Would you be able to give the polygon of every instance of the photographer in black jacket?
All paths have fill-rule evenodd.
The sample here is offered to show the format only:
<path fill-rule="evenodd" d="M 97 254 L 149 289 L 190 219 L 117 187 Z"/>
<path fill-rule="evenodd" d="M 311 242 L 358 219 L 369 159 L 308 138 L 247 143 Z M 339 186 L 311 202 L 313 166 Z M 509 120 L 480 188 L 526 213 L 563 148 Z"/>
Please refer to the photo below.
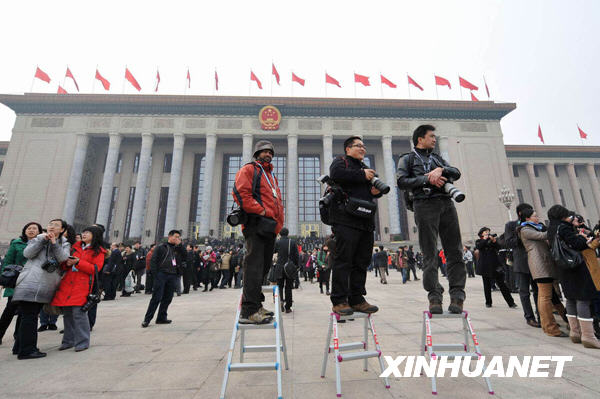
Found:
<path fill-rule="evenodd" d="M 333 305 L 333 311 L 341 315 L 351 315 L 354 311 L 373 313 L 377 311 L 379 307 L 369 304 L 365 299 L 366 291 L 365 287 L 367 268 L 370 263 L 374 240 L 376 205 L 374 198 L 382 197 L 380 191 L 372 186 L 371 181 L 376 174 L 375 170 L 369 168 L 362 162 L 366 153 L 366 149 L 360 137 L 354 136 L 344 140 L 345 156 L 337 157 L 330 166 L 330 177 L 341 189 L 342 193 L 336 197 L 329 209 L 329 218 L 335 238 L 335 248 L 333 252 L 331 301 Z M 362 216 L 357 216 L 357 212 L 365 212 Z"/>
<path fill-rule="evenodd" d="M 447 260 L 447 274 L 449 282 L 451 303 L 448 309 L 450 313 L 461 313 L 465 296 L 466 269 L 462 259 L 462 247 L 458 216 L 450 195 L 443 188 L 447 182 L 458 180 L 461 175 L 458 169 L 449 165 L 442 157 L 432 152 L 436 145 L 435 127 L 430 125 L 421 125 L 415 129 L 412 139 L 415 149 L 410 153 L 404 154 L 399 161 L 397 175 L 399 189 L 408 190 L 412 193 L 415 218 L 419 233 L 419 243 L 424 256 L 423 285 L 428 294 L 430 312 L 436 314 L 443 313 L 442 302 L 444 289 L 440 284 L 438 278 L 437 251 L 436 244 L 438 234 Z"/>

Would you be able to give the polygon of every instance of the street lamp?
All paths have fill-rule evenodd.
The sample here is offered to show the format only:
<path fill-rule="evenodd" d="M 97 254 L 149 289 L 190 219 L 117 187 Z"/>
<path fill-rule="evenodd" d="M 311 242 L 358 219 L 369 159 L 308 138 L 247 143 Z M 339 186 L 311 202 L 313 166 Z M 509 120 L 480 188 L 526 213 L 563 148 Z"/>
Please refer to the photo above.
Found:
<path fill-rule="evenodd" d="M 510 209 L 512 203 L 514 202 L 515 196 L 513 193 L 511 193 L 510 189 L 504 185 L 501 190 L 501 194 L 498 197 L 499 201 L 507 208 L 508 212 L 509 220 L 512 220 L 512 217 Z"/>
<path fill-rule="evenodd" d="M 0 207 L 4 207 L 7 203 L 8 202 L 6 192 L 3 187 L 0 186 Z"/>

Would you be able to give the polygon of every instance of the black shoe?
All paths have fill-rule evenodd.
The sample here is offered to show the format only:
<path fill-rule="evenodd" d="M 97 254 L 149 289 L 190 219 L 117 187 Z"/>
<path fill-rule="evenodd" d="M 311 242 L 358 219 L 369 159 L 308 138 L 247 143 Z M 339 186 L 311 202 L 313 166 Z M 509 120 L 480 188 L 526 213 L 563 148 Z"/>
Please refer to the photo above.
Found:
<path fill-rule="evenodd" d="M 418 281 L 421 279 L 416 278 L 413 280 Z"/>
<path fill-rule="evenodd" d="M 293 311 L 290 309 L 285 309 L 285 313 L 290 313 Z"/>
<path fill-rule="evenodd" d="M 485 304 L 486 308 L 491 308 L 492 306 L 492 304 L 486 304 L 486 306 Z"/>
<path fill-rule="evenodd" d="M 172 323 L 172 320 L 164 319 L 166 320 L 156 320 L 156 324 L 168 324 Z"/>
<path fill-rule="evenodd" d="M 449 306 L 448 310 L 449 312 L 454 314 L 458 314 L 462 313 L 463 309 L 463 300 L 456 298 L 451 298 L 451 303 Z"/>
<path fill-rule="evenodd" d="M 32 359 L 36 359 L 46 357 L 47 354 L 39 351 L 37 351 L 26 355 L 18 355 L 18 359 L 21 360 Z"/>
<path fill-rule="evenodd" d="M 429 312 L 433 314 L 443 314 L 442 302 L 438 300 L 430 300 L 429 303 Z"/>
<path fill-rule="evenodd" d="M 51 324 L 49 325 L 48 326 L 48 330 L 56 331 L 58 329 L 56 325 L 57 324 Z"/>
<path fill-rule="evenodd" d="M 177 293 L 178 298 L 180 295 L 181 297 L 181 293 Z"/>
<path fill-rule="evenodd" d="M 143 329 L 144 328 L 147 328 L 149 324 L 149 322 L 143 321 L 141 325 Z"/>
<path fill-rule="evenodd" d="M 199 289 L 196 287 L 194 287 L 193 290 L 196 291 Z"/>
<path fill-rule="evenodd" d="M 509 306 L 509 307 L 515 309 L 513 308 L 518 308 L 518 306 L 514 303 L 510 305 Z"/>
<path fill-rule="evenodd" d="M 533 327 L 537 328 L 541 328 L 541 325 L 536 320 L 532 319 L 528 319 L 526 323 L 530 326 Z"/>
<path fill-rule="evenodd" d="M 40 326 L 37 331 L 40 332 L 42 332 L 48 330 L 48 325 L 42 325 L 44 326 Z"/>
<path fill-rule="evenodd" d="M 330 296 L 330 291 L 326 291 L 326 295 L 329 296 Z"/>
<path fill-rule="evenodd" d="M 208 291 L 208 288 L 206 287 L 201 291 L 204 292 Z"/>
<path fill-rule="evenodd" d="M 211 291 L 215 288 L 213 287 L 212 287 L 208 290 Z"/>
<path fill-rule="evenodd" d="M 59 334 L 64 334 L 64 329 L 62 330 L 61 331 L 60 329 Z"/>

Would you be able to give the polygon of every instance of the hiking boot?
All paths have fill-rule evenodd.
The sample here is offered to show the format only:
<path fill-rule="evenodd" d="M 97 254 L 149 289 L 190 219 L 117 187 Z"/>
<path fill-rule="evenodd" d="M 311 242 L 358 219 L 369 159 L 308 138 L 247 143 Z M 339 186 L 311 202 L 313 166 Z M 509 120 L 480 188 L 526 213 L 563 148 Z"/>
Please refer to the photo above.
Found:
<path fill-rule="evenodd" d="M 336 305 L 332 307 L 332 311 L 342 316 L 345 316 L 352 315 L 354 311 L 353 310 L 349 305 L 349 304 L 345 302 Z"/>
<path fill-rule="evenodd" d="M 259 313 L 265 316 L 270 316 L 270 317 L 274 316 L 274 312 L 270 311 L 269 311 L 263 307 L 262 307 L 258 310 L 258 314 Z"/>
<path fill-rule="evenodd" d="M 352 309 L 355 311 L 365 313 L 374 313 L 378 311 L 378 307 L 374 305 L 369 304 L 369 303 L 365 301 L 359 304 L 353 305 L 352 304 Z"/>
<path fill-rule="evenodd" d="M 255 313 L 247 317 L 240 317 L 239 322 L 241 324 L 266 324 L 271 322 L 272 321 L 272 317 L 271 316 L 267 316 L 258 312 Z"/>
<path fill-rule="evenodd" d="M 451 303 L 449 306 L 448 310 L 449 312 L 454 314 L 458 314 L 462 313 L 463 309 L 463 300 L 456 298 L 451 298 Z"/>
<path fill-rule="evenodd" d="M 429 312 L 433 314 L 443 314 L 442 301 L 438 300 L 429 300 Z"/>

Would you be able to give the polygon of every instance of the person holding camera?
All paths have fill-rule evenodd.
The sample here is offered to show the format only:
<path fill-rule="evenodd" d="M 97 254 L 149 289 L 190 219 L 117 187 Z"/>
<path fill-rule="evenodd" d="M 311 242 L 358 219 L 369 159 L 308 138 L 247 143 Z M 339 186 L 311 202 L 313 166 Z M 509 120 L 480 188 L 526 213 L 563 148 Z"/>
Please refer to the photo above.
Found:
<path fill-rule="evenodd" d="M 329 208 L 329 219 L 335 238 L 335 248 L 333 252 L 331 299 L 333 312 L 343 315 L 351 315 L 355 311 L 367 313 L 373 313 L 378 311 L 378 307 L 370 304 L 365 299 L 366 291 L 365 286 L 367 270 L 370 262 L 374 240 L 375 218 L 377 205 L 374 199 L 382 196 L 382 192 L 373 186 L 372 181 L 381 182 L 376 179 L 376 171 L 366 166 L 363 161 L 366 153 L 366 148 L 361 138 L 353 135 L 344 141 L 344 149 L 345 155 L 334 159 L 330 167 L 330 173 L 329 177 L 332 181 L 331 187 L 335 187 L 333 192 L 334 196 Z"/>
<path fill-rule="evenodd" d="M 262 284 L 271 267 L 276 235 L 281 231 L 284 221 L 284 211 L 281 193 L 277 179 L 273 173 L 273 167 L 272 160 L 275 153 L 273 144 L 265 139 L 257 142 L 254 148 L 254 161 L 246 164 L 237 172 L 232 194 L 235 201 L 242 211 L 241 225 L 245 241 L 246 252 L 243 262 L 243 290 L 240 323 L 249 324 L 263 324 L 271 321 L 273 313 L 263 308 L 262 303 L 265 299 L 262 290 Z"/>
<path fill-rule="evenodd" d="M 397 179 L 398 187 L 409 192 L 408 209 L 412 207 L 419 234 L 419 242 L 423 255 L 423 285 L 428 294 L 430 313 L 443 314 L 442 302 L 444 289 L 439 282 L 436 243 L 439 236 L 447 261 L 447 273 L 451 303 L 447 311 L 461 314 L 465 297 L 466 272 L 462 257 L 461 235 L 457 212 L 451 198 L 457 191 L 450 193 L 445 190 L 446 184 L 459 179 L 461 175 L 458 169 L 449 165 L 440 155 L 433 153 L 436 143 L 435 127 L 431 125 L 421 125 L 416 128 L 412 137 L 414 147 L 413 151 L 401 157 L 398 164 Z M 410 199 L 412 194 L 412 205 Z"/>
<path fill-rule="evenodd" d="M 60 266 L 66 272 L 50 305 L 61 307 L 63 312 L 64 328 L 64 334 L 59 350 L 66 350 L 74 347 L 76 352 L 84 351 L 90 347 L 90 325 L 85 305 L 92 306 L 99 301 L 100 297 L 93 297 L 92 286 L 104 264 L 106 250 L 102 247 L 103 241 L 101 228 L 91 225 L 82 231 L 82 240 L 75 243 L 72 248 L 72 255 Z"/>

